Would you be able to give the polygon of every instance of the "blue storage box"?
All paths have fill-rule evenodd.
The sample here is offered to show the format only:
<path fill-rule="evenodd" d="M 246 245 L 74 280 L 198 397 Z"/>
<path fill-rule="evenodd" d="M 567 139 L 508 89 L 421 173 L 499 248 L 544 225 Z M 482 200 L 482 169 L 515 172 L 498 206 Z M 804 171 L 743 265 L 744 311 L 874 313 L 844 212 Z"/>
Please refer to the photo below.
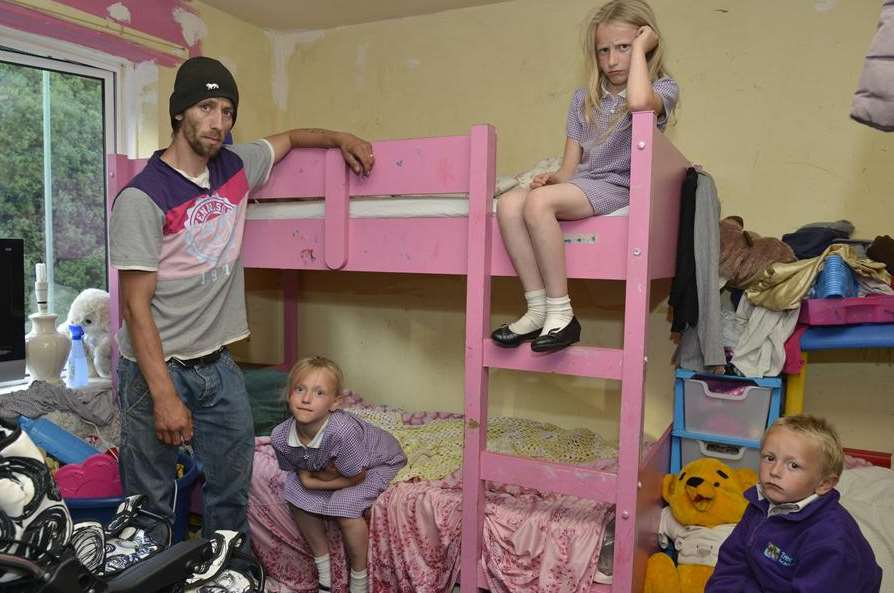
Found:
<path fill-rule="evenodd" d="M 184 466 L 184 475 L 176 481 L 177 489 L 175 515 L 173 529 L 173 542 L 182 541 L 186 535 L 188 523 L 191 490 L 200 474 L 199 468 L 191 456 L 183 454 L 178 454 L 178 462 Z M 123 497 L 109 497 L 105 498 L 90 498 L 64 499 L 74 522 L 96 521 L 106 526 L 114 516 L 118 507 L 123 501 Z"/>
<path fill-rule="evenodd" d="M 833 254 L 827 257 L 824 262 L 823 268 L 818 275 L 814 287 L 814 299 L 857 297 L 858 293 L 858 284 L 853 271 L 849 265 L 838 255 Z"/>

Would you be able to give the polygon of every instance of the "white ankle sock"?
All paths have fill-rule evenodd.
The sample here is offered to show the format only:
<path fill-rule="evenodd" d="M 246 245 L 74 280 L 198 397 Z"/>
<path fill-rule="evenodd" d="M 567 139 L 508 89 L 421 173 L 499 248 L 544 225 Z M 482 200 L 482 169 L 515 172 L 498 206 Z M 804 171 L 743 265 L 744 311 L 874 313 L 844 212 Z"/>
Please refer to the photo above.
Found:
<path fill-rule="evenodd" d="M 350 570 L 350 576 L 349 593 L 368 593 L 368 573 L 367 569 L 360 571 L 356 571 L 353 569 Z"/>
<path fill-rule="evenodd" d="M 546 316 L 541 335 L 546 335 L 550 330 L 557 329 L 561 329 L 568 325 L 574 315 L 569 296 L 567 294 L 561 297 L 555 298 L 545 297 L 546 311 Z"/>
<path fill-rule="evenodd" d="M 318 571 L 318 581 L 320 585 L 327 587 L 331 587 L 331 575 L 330 554 L 318 557 L 313 557 Z"/>
<path fill-rule="evenodd" d="M 545 290 L 541 289 L 528 292 L 524 295 L 527 302 L 527 312 L 519 319 L 509 325 L 509 329 L 516 334 L 526 334 L 542 328 L 546 315 L 546 304 L 547 300 Z"/>

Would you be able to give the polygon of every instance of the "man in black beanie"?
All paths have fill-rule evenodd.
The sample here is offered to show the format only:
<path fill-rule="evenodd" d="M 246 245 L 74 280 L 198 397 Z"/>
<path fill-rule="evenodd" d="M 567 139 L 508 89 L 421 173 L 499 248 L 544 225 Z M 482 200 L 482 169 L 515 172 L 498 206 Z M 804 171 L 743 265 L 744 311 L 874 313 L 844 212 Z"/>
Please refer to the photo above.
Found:
<path fill-rule="evenodd" d="M 124 494 L 145 494 L 150 510 L 172 519 L 173 478 L 178 446 L 190 442 L 205 474 L 203 531 L 206 536 L 218 528 L 248 533 L 246 509 L 254 446 L 252 416 L 242 375 L 225 346 L 249 336 L 245 307 L 243 271 L 240 256 L 248 193 L 267 179 L 272 166 L 294 147 L 339 148 L 355 175 L 369 175 L 374 161 L 371 144 L 348 133 L 316 129 L 294 129 L 249 144 L 223 145 L 236 120 L 239 104 L 238 88 L 232 74 L 217 60 L 199 56 L 188 60 L 178 70 L 170 103 L 172 140 L 168 148 L 155 152 L 144 169 L 116 196 L 110 220 L 110 261 L 118 270 L 124 323 L 117 336 L 121 355 L 118 368 L 120 405 L 123 412 L 120 460 Z"/>

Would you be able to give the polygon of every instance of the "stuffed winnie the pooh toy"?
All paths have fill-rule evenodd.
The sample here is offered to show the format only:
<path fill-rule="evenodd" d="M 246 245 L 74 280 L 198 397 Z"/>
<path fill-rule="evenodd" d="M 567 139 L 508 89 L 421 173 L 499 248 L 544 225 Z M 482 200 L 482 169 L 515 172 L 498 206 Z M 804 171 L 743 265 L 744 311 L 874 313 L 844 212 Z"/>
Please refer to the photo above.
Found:
<path fill-rule="evenodd" d="M 662 496 L 669 506 L 663 510 L 659 530 L 659 542 L 663 547 L 674 546 L 677 552 L 677 565 L 663 552 L 654 553 L 648 560 L 643 593 L 703 593 L 705 585 L 713 572 L 720 546 L 741 518 L 747 506 L 743 493 L 757 482 L 757 476 L 752 469 L 733 469 L 714 458 L 700 458 L 689 463 L 677 474 L 665 474 L 662 486 Z"/>

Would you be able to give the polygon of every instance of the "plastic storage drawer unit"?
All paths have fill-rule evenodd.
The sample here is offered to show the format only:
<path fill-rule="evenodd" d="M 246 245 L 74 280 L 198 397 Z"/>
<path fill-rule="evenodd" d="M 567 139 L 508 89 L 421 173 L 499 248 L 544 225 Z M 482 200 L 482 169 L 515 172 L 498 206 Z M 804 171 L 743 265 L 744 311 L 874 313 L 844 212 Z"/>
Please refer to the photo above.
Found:
<path fill-rule="evenodd" d="M 681 467 L 693 460 L 703 457 L 715 458 L 734 469 L 749 468 L 756 472 L 759 470 L 760 456 L 759 449 L 740 445 L 736 445 L 719 442 L 705 441 L 685 438 L 681 438 Z"/>
<path fill-rule="evenodd" d="M 684 431 L 689 432 L 736 437 L 744 439 L 760 439 L 767 425 L 771 400 L 771 388 L 759 386 L 740 381 L 736 382 L 712 380 L 710 384 L 701 379 L 686 379 L 683 386 L 684 396 Z"/>

